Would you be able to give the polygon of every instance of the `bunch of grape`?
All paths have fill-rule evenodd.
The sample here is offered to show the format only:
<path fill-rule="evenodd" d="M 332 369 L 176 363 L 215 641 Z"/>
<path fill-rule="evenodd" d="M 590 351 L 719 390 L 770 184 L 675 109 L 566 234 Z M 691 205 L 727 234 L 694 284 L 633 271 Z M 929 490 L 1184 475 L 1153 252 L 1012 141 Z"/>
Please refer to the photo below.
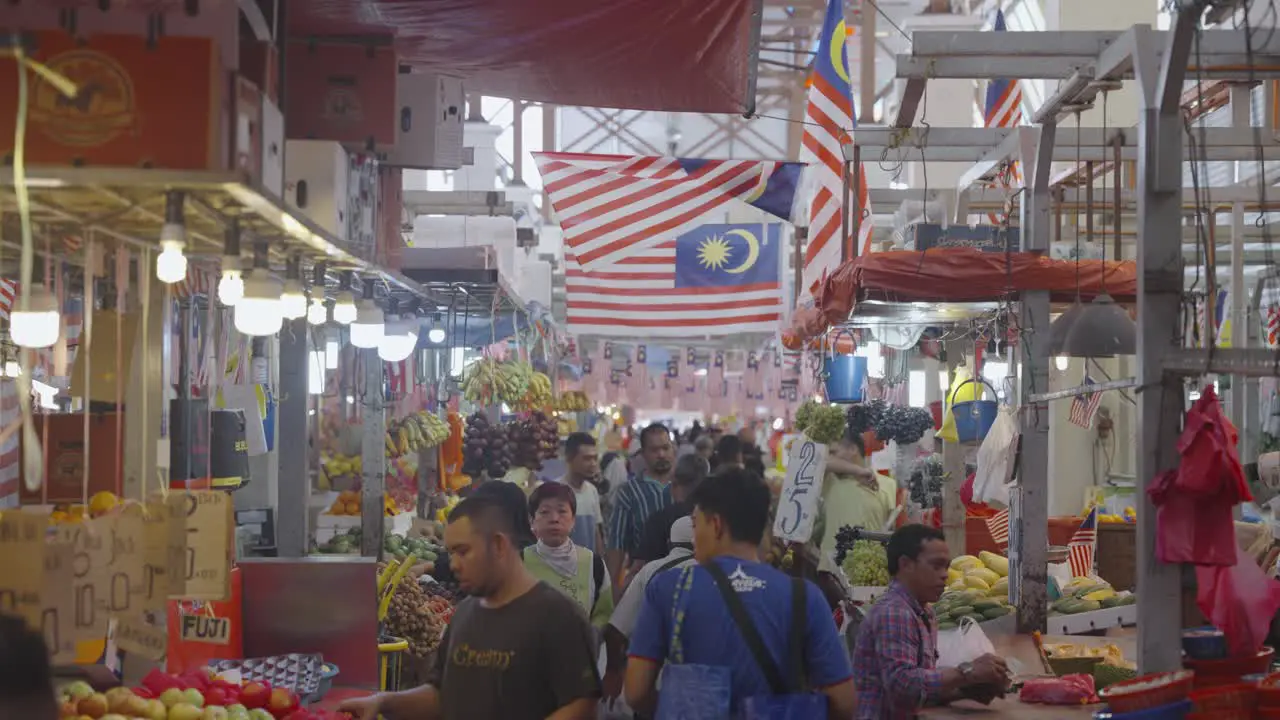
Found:
<path fill-rule="evenodd" d="M 813 440 L 818 443 L 827 444 L 838 442 L 844 435 L 846 427 L 845 413 L 840 407 L 833 405 L 816 406 L 812 412 L 810 421 L 804 432 Z"/>
<path fill-rule="evenodd" d="M 874 426 L 878 439 L 885 442 L 892 440 L 902 445 L 918 442 L 926 431 L 933 427 L 933 418 L 928 409 L 898 406 L 885 406 L 879 422 Z"/>
<path fill-rule="evenodd" d="M 796 410 L 794 424 L 795 429 L 800 432 L 804 432 L 812 422 L 814 411 L 821 406 L 818 402 L 812 399 L 808 399 L 801 404 Z"/>
<path fill-rule="evenodd" d="M 908 484 L 910 495 L 912 502 L 925 509 L 935 508 L 941 508 L 942 500 L 942 489 L 944 472 L 940 456 L 933 454 L 917 462 L 913 468 Z"/>
<path fill-rule="evenodd" d="M 887 552 L 880 542 L 861 540 L 854 543 L 841 562 L 841 566 L 853 586 L 864 586 L 883 587 L 889 585 L 889 575 L 887 565 Z"/>

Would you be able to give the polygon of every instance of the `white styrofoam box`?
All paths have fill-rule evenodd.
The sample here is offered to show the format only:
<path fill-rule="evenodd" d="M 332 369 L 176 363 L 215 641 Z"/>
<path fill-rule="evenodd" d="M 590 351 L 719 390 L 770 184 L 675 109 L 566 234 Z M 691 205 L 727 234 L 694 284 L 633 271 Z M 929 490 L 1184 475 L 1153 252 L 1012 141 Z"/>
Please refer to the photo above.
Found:
<path fill-rule="evenodd" d="M 537 302 L 547 308 L 551 308 L 552 282 L 552 268 L 549 262 L 542 260 L 527 260 L 518 277 L 516 290 L 521 299 L 527 302 Z"/>
<path fill-rule="evenodd" d="M 395 146 L 386 153 L 385 163 L 392 166 L 425 169 L 458 169 L 462 167 L 463 153 L 464 97 L 461 79 L 432 73 L 402 73 L 397 76 L 397 100 L 399 105 Z"/>
<path fill-rule="evenodd" d="M 498 250 L 504 247 L 515 248 L 516 224 L 512 217 L 467 216 L 419 216 L 414 218 L 412 247 L 493 247 Z"/>
<path fill-rule="evenodd" d="M 284 197 L 284 119 L 280 108 L 268 98 L 264 96 L 262 102 L 261 128 L 262 144 L 261 179 L 263 188 L 277 197 Z"/>
<path fill-rule="evenodd" d="M 302 140 L 288 139 L 285 144 L 285 200 L 339 240 L 345 242 L 347 238 L 347 214 L 349 199 L 349 155 L 340 143 L 322 140 Z"/>

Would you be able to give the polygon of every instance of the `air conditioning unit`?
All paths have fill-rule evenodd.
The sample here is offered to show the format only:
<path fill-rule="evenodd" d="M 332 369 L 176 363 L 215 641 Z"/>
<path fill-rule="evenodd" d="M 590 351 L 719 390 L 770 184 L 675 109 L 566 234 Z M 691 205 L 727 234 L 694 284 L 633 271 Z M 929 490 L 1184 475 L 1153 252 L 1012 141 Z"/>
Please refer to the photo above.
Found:
<path fill-rule="evenodd" d="M 461 79 L 430 73 L 401 73 L 397 77 L 397 99 L 398 105 L 395 146 L 386 153 L 385 164 L 404 168 L 427 169 L 460 169 L 463 165 L 463 127 L 465 112 L 463 88 Z"/>

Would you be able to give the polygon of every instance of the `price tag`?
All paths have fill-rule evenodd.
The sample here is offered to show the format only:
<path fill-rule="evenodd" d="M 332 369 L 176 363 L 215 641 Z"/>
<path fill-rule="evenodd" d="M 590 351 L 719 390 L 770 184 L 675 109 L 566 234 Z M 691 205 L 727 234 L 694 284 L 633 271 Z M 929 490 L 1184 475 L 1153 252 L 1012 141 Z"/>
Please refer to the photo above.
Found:
<path fill-rule="evenodd" d="M 104 608 L 110 615 L 123 616 L 141 612 L 141 598 L 145 590 L 146 580 L 144 568 L 144 544 L 145 534 L 141 508 L 133 507 L 120 514 L 98 520 L 100 529 L 108 536 L 107 559 L 105 564 L 106 582 L 101 600 Z"/>
<path fill-rule="evenodd" d="M 124 652 L 137 654 L 150 659 L 158 661 L 165 657 L 167 650 L 167 634 L 165 630 L 154 626 L 139 617 L 124 616 L 116 618 L 115 633 L 114 637 L 117 647 Z"/>
<path fill-rule="evenodd" d="M 73 580 L 72 594 L 74 607 L 73 618 L 74 635 L 76 640 L 100 640 L 105 638 L 108 631 L 109 617 L 106 611 L 107 582 L 109 577 L 107 570 L 111 552 L 110 530 L 101 518 L 72 524 L 58 526 L 55 533 L 55 542 L 71 545 L 73 552 L 72 560 Z"/>
<path fill-rule="evenodd" d="M 164 501 L 157 498 L 147 502 L 142 515 L 143 533 L 143 578 L 139 593 L 140 610 L 164 614 L 169 597 L 181 591 L 181 585 L 177 583 L 181 578 L 178 574 L 169 572 L 171 559 L 176 561 L 176 567 L 182 567 L 182 532 L 171 533 L 170 509 Z"/>
<path fill-rule="evenodd" d="M 230 633 L 230 619 L 198 614 L 182 615 L 180 619 L 180 631 L 182 642 L 196 642 L 221 645 L 229 645 Z"/>
<path fill-rule="evenodd" d="M 802 434 L 793 440 L 787 451 L 786 473 L 778 504 L 773 531 L 773 537 L 791 542 L 804 543 L 810 540 L 818 513 L 818 506 L 825 476 L 828 448 Z"/>
<path fill-rule="evenodd" d="M 54 664 L 65 664 L 74 662 L 76 651 L 74 577 L 73 563 L 74 549 L 71 544 L 54 540 L 47 543 L 44 549 L 43 563 L 44 569 L 41 624 L 42 633 Z"/>
<path fill-rule="evenodd" d="M 43 560 L 46 530 L 48 522 L 45 516 L 17 511 L 7 510 L 0 513 L 0 611 L 20 616 L 33 628 L 40 627 L 41 615 L 41 597 L 43 590 Z"/>
<path fill-rule="evenodd" d="M 184 562 L 182 568 L 182 586 L 177 596 L 184 599 L 213 600 L 226 600 L 230 595 L 229 575 L 234 544 L 234 522 L 233 505 L 230 495 L 219 491 L 196 491 L 170 495 L 168 499 L 170 506 L 170 523 L 177 517 L 181 523 L 183 542 Z"/>

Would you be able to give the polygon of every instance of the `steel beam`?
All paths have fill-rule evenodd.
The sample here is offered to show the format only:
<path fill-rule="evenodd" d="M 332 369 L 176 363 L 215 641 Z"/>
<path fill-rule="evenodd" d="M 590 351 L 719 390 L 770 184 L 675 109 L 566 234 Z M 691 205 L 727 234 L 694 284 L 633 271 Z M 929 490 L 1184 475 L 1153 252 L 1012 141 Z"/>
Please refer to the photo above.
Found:
<path fill-rule="evenodd" d="M 308 363 L 310 359 L 309 326 L 304 318 L 287 321 L 284 331 L 279 334 L 279 401 L 276 452 L 278 465 L 277 480 L 276 546 L 279 557 L 305 557 L 309 551 L 308 510 L 310 495 L 310 445 L 308 435 L 309 415 Z"/>
<path fill-rule="evenodd" d="M 1183 10 L 1176 16 L 1173 33 L 1157 35 L 1147 26 L 1135 26 L 1132 59 L 1140 93 L 1139 143 L 1142 150 L 1138 160 L 1138 349 L 1137 375 L 1139 386 L 1145 389 L 1138 402 L 1137 423 L 1140 441 L 1137 465 L 1138 526 L 1137 530 L 1138 578 L 1138 666 L 1143 674 L 1180 668 L 1181 592 L 1181 566 L 1162 563 L 1156 558 L 1157 512 L 1146 490 L 1162 471 L 1176 466 L 1178 432 L 1183 400 L 1181 381 L 1165 372 L 1179 322 L 1184 279 L 1181 266 L 1182 165 L 1167 159 L 1183 156 L 1183 126 L 1180 99 L 1187 58 L 1197 26 L 1199 13 Z M 1165 41 L 1162 54 L 1157 38 Z"/>
<path fill-rule="evenodd" d="M 1175 348 L 1165 353 L 1162 369 L 1172 374 L 1195 376 L 1211 374 L 1228 374 L 1260 378 L 1280 375 L 1280 351 L 1266 348 Z"/>
<path fill-rule="evenodd" d="M 975 177 L 979 177 L 1007 161 L 1016 159 L 1021 140 L 1009 137 L 1035 128 L 935 128 L 927 127 L 896 128 L 876 127 L 858 127 L 842 148 L 846 160 L 851 160 L 854 145 L 862 148 L 864 158 L 889 162 L 939 161 L 983 163 L 988 169 Z M 1075 162 L 1078 144 L 1080 161 L 1109 162 L 1114 159 L 1112 143 L 1117 132 L 1125 139 L 1121 152 L 1121 160 L 1138 160 L 1137 131 L 1132 128 L 1069 128 L 1059 128 L 1053 162 Z M 1259 151 L 1251 128 L 1204 128 L 1204 148 L 1197 148 L 1196 159 L 1206 161 L 1227 160 L 1254 161 Z M 1262 151 L 1266 160 L 1280 160 L 1280 145 L 1264 144 Z M 1190 152 L 1185 151 L 1183 162 L 1191 161 Z"/>
<path fill-rule="evenodd" d="M 1028 397 L 1030 402 L 1039 403 L 1062 399 L 1071 398 L 1082 395 L 1111 390 L 1120 390 L 1132 388 L 1138 386 L 1135 378 L 1124 378 L 1126 379 L 1115 380 L 1098 383 L 1087 383 L 1074 387 L 1056 391 L 1035 394 Z"/>
<path fill-rule="evenodd" d="M 1029 80 L 1066 80 L 1097 58 L 1070 57 L 1066 58 L 1038 57 L 1015 58 L 998 55 L 987 57 L 956 57 L 944 59 L 924 58 L 901 54 L 896 57 L 895 77 L 922 82 L 931 79 L 973 79 L 986 80 L 1013 77 Z M 1203 66 L 1198 73 L 1204 80 L 1241 80 L 1240 67 L 1249 65 L 1249 58 L 1243 54 L 1236 56 L 1219 56 L 1220 64 Z M 1255 80 L 1280 78 L 1280 55 L 1254 55 L 1251 62 L 1255 63 Z M 1024 33 L 1030 35 L 1038 35 L 1043 33 Z M 1118 79 L 1131 79 L 1122 75 Z"/>
<path fill-rule="evenodd" d="M 378 349 L 357 350 L 363 379 L 360 400 L 362 407 L 362 423 L 361 554 L 366 557 L 378 558 L 382 553 L 385 517 L 384 504 L 386 465 L 385 444 L 386 423 L 384 395 L 384 363 L 378 355 Z"/>

